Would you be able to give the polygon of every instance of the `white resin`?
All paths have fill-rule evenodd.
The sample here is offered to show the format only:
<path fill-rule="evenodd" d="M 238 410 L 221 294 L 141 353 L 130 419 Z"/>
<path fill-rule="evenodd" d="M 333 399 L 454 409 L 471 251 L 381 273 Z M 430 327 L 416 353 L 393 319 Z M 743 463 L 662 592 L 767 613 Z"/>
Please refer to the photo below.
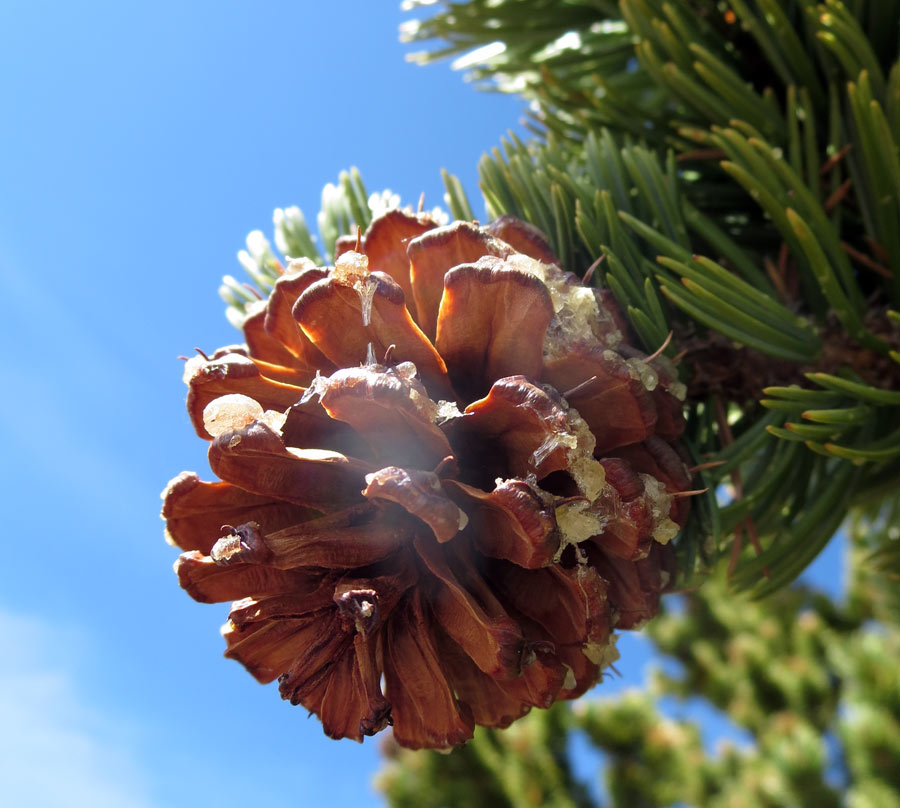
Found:
<path fill-rule="evenodd" d="M 213 400 L 203 410 L 204 429 L 213 437 L 217 437 L 227 432 L 243 428 L 255 422 L 262 422 L 274 431 L 279 433 L 286 419 L 286 415 L 270 410 L 264 410 L 260 404 L 250 397 L 238 394 L 229 394 Z M 232 446 L 240 442 L 239 436 L 233 436 L 238 439 Z"/>

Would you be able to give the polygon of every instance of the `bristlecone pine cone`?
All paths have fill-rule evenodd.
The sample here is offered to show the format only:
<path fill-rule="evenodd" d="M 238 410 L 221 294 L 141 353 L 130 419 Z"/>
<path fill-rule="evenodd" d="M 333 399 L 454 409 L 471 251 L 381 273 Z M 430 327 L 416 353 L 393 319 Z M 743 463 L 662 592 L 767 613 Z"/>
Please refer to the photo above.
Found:
<path fill-rule="evenodd" d="M 485 227 L 463 221 L 440 227 L 429 216 L 394 209 L 373 222 L 360 241 L 340 239 L 334 268 L 293 260 L 244 325 L 245 346 L 231 346 L 186 363 L 187 407 L 198 434 L 209 442 L 209 463 L 221 482 L 201 482 L 194 473 L 182 473 L 165 489 L 163 511 L 168 539 L 185 551 L 175 564 L 180 584 L 198 602 L 234 601 L 224 630 L 227 652 L 263 684 L 278 678 L 281 696 L 318 714 L 329 737 L 361 740 L 392 723 L 395 740 L 405 747 L 452 747 L 472 737 L 474 724 L 503 728 L 535 707 L 583 694 L 616 657 L 613 628 L 633 628 L 655 614 L 673 565 L 670 541 L 687 519 L 689 475 L 676 441 L 683 430 L 682 390 L 670 365 L 627 346 L 628 329 L 612 300 L 565 273 L 538 230 L 506 216 Z"/>

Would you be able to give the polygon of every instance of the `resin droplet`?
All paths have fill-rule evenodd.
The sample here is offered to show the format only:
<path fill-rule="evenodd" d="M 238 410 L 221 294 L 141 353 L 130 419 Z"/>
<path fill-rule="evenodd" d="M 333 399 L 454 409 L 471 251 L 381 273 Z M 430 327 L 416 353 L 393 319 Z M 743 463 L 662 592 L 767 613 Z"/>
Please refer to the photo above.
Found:
<path fill-rule="evenodd" d="M 363 326 L 369 326 L 371 321 L 371 312 L 374 295 L 378 285 L 377 280 L 370 275 L 367 255 L 348 250 L 337 259 L 332 276 L 335 281 L 343 285 L 352 287 L 358 294 L 360 301 Z"/>
<path fill-rule="evenodd" d="M 611 634 L 607 644 L 591 643 L 586 643 L 582 650 L 586 657 L 599 666 L 601 670 L 607 669 L 620 658 L 620 653 L 616 647 L 617 635 Z"/>
<path fill-rule="evenodd" d="M 274 431 L 280 432 L 286 419 L 286 415 L 270 410 L 264 411 L 260 404 L 250 397 L 238 394 L 230 394 L 218 398 L 210 402 L 203 411 L 204 428 L 214 438 L 227 432 L 243 428 L 257 421 L 264 423 Z"/>
<path fill-rule="evenodd" d="M 638 358 L 627 359 L 627 363 L 631 376 L 641 382 L 647 391 L 653 391 L 659 385 L 659 378 L 658 374 L 649 364 Z"/>
<path fill-rule="evenodd" d="M 672 498 L 662 483 L 650 475 L 642 474 L 640 476 L 644 484 L 644 498 L 653 519 L 653 527 L 651 532 L 653 539 L 662 544 L 666 544 L 679 533 L 680 528 L 669 516 L 671 510 Z"/>
<path fill-rule="evenodd" d="M 302 405 L 306 404 L 314 398 L 319 397 L 326 391 L 328 387 L 327 383 L 328 379 L 322 376 L 318 369 L 315 376 L 311 381 L 309 385 L 301 396 L 299 403 Z"/>
<path fill-rule="evenodd" d="M 434 421 L 438 426 L 451 419 L 462 417 L 463 413 L 459 409 L 457 403 L 453 401 L 439 400 L 437 404 L 434 417 Z"/>
<path fill-rule="evenodd" d="M 264 411 L 260 404 L 248 396 L 237 394 L 230 394 L 218 398 L 210 402 L 203 411 L 204 426 L 209 434 L 216 437 L 228 431 L 244 427 L 263 417 Z"/>
<path fill-rule="evenodd" d="M 368 327 L 371 321 L 371 313 L 373 300 L 377 285 L 377 281 L 370 277 L 364 283 L 353 285 L 360 299 L 363 326 Z"/>
<path fill-rule="evenodd" d="M 594 290 L 572 281 L 571 276 L 556 266 L 544 264 L 526 255 L 517 254 L 506 258 L 507 262 L 517 269 L 528 273 L 538 278 L 549 292 L 555 315 L 546 333 L 543 348 L 544 358 L 553 359 L 567 355 L 575 344 L 611 348 L 616 348 L 622 341 L 623 337 L 610 313 L 599 302 Z"/>
<path fill-rule="evenodd" d="M 398 376 L 404 379 L 412 379 L 417 377 L 417 368 L 413 362 L 406 361 L 399 363 L 392 368 L 393 372 Z"/>
<path fill-rule="evenodd" d="M 561 504 L 554 510 L 557 523 L 560 529 L 562 542 L 557 556 L 560 556 L 567 545 L 578 545 L 587 540 L 604 532 L 609 520 L 607 515 L 591 507 L 592 504 L 582 501 Z"/>

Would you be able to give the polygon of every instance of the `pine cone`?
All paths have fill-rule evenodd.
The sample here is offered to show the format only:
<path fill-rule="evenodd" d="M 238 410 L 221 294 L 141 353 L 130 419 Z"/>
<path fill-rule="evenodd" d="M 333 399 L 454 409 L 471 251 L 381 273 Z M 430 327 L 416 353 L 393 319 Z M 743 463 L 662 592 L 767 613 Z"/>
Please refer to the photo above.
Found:
<path fill-rule="evenodd" d="M 651 361 L 626 344 L 627 328 L 611 299 L 565 273 L 538 230 L 506 216 L 483 228 L 463 221 L 440 227 L 428 217 L 394 209 L 372 223 L 360 244 L 341 239 L 335 267 L 319 268 L 304 260 L 290 262 L 269 296 L 244 322 L 245 343 L 187 361 L 188 411 L 199 435 L 209 441 L 209 465 L 222 482 L 202 482 L 190 472 L 173 479 L 163 495 L 168 540 L 185 551 L 175 564 L 181 586 L 199 602 L 235 601 L 224 629 L 226 656 L 240 661 L 261 683 L 278 679 L 281 696 L 318 714 L 329 737 L 363 739 L 392 723 L 395 740 L 407 748 L 450 747 L 471 738 L 474 724 L 503 728 L 530 710 L 583 694 L 616 656 L 612 628 L 632 628 L 654 615 L 673 566 L 670 541 L 687 518 L 687 498 L 672 497 L 691 482 L 676 442 L 683 429 L 679 385 L 665 359 Z"/>

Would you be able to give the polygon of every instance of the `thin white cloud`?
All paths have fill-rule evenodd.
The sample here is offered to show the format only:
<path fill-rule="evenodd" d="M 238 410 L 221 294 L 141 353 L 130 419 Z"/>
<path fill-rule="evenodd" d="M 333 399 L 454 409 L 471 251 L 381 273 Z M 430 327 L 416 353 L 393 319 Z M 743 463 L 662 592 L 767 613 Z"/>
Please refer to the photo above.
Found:
<path fill-rule="evenodd" d="M 3 639 L 3 650 L 0 654 L 0 804 L 22 808 L 146 808 L 150 808 L 148 777 L 137 763 L 133 748 L 133 730 L 91 704 L 91 699 L 66 667 L 77 655 L 78 638 L 35 619 L 0 611 L 0 635 Z"/>

